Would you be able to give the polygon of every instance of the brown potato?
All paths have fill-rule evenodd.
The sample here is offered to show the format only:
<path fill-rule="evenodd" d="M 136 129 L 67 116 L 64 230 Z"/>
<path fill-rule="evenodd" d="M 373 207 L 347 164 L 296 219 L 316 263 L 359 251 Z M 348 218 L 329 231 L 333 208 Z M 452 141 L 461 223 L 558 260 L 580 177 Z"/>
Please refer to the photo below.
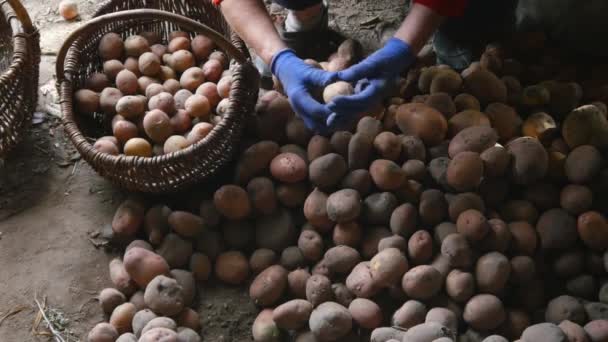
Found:
<path fill-rule="evenodd" d="M 183 89 L 186 89 L 192 92 L 196 91 L 198 87 L 204 83 L 208 79 L 204 73 L 203 69 L 196 67 L 190 67 L 181 74 L 180 80 L 180 84 Z"/>
<path fill-rule="evenodd" d="M 398 309 L 394 313 L 391 319 L 391 323 L 393 326 L 405 329 L 408 329 L 420 324 L 424 323 L 425 317 L 427 313 L 427 309 L 425 305 L 419 301 L 413 300 L 408 300 Z"/>
<path fill-rule="evenodd" d="M 273 182 L 269 178 L 261 177 L 255 177 L 247 184 L 247 190 L 252 206 L 253 210 L 262 214 L 267 215 L 275 211 L 277 207 L 277 199 Z"/>
<path fill-rule="evenodd" d="M 446 173 L 447 183 L 456 190 L 461 192 L 473 190 L 478 187 L 482 179 L 484 171 L 483 168 L 483 162 L 480 157 L 479 153 L 473 152 L 466 152 L 466 151 L 458 154 L 450 161 Z"/>
<path fill-rule="evenodd" d="M 402 132 L 407 135 L 416 135 L 428 146 L 433 146 L 437 145 L 445 138 L 447 131 L 447 121 L 440 112 L 426 105 L 417 103 L 403 104 L 398 108 L 396 116 L 397 124 Z"/>
<path fill-rule="evenodd" d="M 344 189 L 334 193 L 327 198 L 327 215 L 333 222 L 344 223 L 355 220 L 359 215 L 361 211 L 361 200 L 359 195 L 355 190 L 349 189 Z"/>
<path fill-rule="evenodd" d="M 279 152 L 279 147 L 275 142 L 269 141 L 261 141 L 246 149 L 239 158 L 235 172 L 235 179 L 237 184 L 245 184 L 252 178 L 260 174 L 265 169 L 268 167 L 271 161 Z"/>
<path fill-rule="evenodd" d="M 210 82 L 205 82 L 199 86 L 196 91 L 196 94 L 202 95 L 206 97 L 210 104 L 211 108 L 217 107 L 222 98 L 219 94 L 217 84 Z"/>
<path fill-rule="evenodd" d="M 338 183 L 347 172 L 347 166 L 343 157 L 335 153 L 330 153 L 314 160 L 310 163 L 309 170 L 309 177 L 311 182 L 316 186 L 322 189 L 328 189 L 333 187 L 338 184 Z"/>
<path fill-rule="evenodd" d="M 115 308 L 122 304 L 126 302 L 126 298 L 124 294 L 118 290 L 113 288 L 104 288 L 99 294 L 98 298 L 101 307 L 105 314 L 109 315 L 113 312 Z"/>
<path fill-rule="evenodd" d="M 123 95 L 121 91 L 115 88 L 106 88 L 100 93 L 99 98 L 99 107 L 103 113 L 108 115 L 112 115 L 116 114 L 116 106 L 117 102 L 121 99 Z"/>
<path fill-rule="evenodd" d="M 131 323 L 136 312 L 135 306 L 131 303 L 127 302 L 116 307 L 113 311 L 110 317 L 109 322 L 112 326 L 114 326 L 119 334 L 121 334 L 132 331 L 132 327 Z"/>
<path fill-rule="evenodd" d="M 332 238 L 335 245 L 344 245 L 352 247 L 357 247 L 362 239 L 362 230 L 360 225 L 355 222 L 350 222 L 348 223 L 338 224 L 334 227 L 333 232 Z"/>
<path fill-rule="evenodd" d="M 401 150 L 402 148 L 401 141 L 394 133 L 386 131 L 388 132 L 383 132 L 376 136 L 373 144 L 376 151 L 380 156 L 384 159 L 395 161 L 401 156 Z M 336 136 L 336 134 L 333 135 Z"/>
<path fill-rule="evenodd" d="M 356 297 L 363 298 L 368 298 L 372 297 L 380 291 L 381 287 L 377 286 L 373 280 L 371 270 L 370 262 L 360 262 L 357 266 L 356 265 L 346 279 L 345 283 L 347 287 Z"/>
<path fill-rule="evenodd" d="M 151 321 L 158 317 L 156 314 L 149 309 L 144 309 L 137 311 L 133 317 L 132 324 L 132 328 L 133 333 L 137 336 L 141 336 L 141 334 L 144 328 Z"/>
<path fill-rule="evenodd" d="M 142 75 L 153 77 L 159 74 L 161 70 L 161 61 L 159 57 L 155 54 L 151 52 L 145 52 L 139 57 L 138 64 L 139 70 Z"/>
<path fill-rule="evenodd" d="M 203 35 L 197 35 L 192 39 L 191 44 L 191 48 L 197 60 L 200 61 L 207 59 L 215 47 L 215 43 L 209 38 Z"/>
<path fill-rule="evenodd" d="M 172 129 L 174 133 L 182 134 L 187 132 L 191 128 L 192 124 L 192 119 L 185 110 L 178 110 L 174 116 L 170 118 L 170 122 Z"/>
<path fill-rule="evenodd" d="M 481 68 L 473 71 L 466 75 L 463 75 L 464 81 L 464 86 L 468 93 L 469 93 L 476 97 L 483 106 L 493 102 L 498 102 L 505 103 L 507 98 L 507 90 L 505 85 L 495 74 L 488 70 Z"/>
<path fill-rule="evenodd" d="M 145 210 L 145 203 L 136 198 L 128 198 L 117 208 L 112 221 L 112 229 L 115 234 L 120 237 L 125 238 L 134 236 L 142 225 L 144 220 Z"/>
<path fill-rule="evenodd" d="M 201 338 L 200 337 L 197 332 L 201 330 L 201 324 L 199 314 L 191 308 L 185 308 L 176 318 L 177 324 L 181 327 L 177 328 L 178 334 L 178 341 L 180 341 L 186 334 L 183 332 L 188 331 L 187 337 L 184 341 L 188 342 L 193 340 L 196 341 Z"/>
<path fill-rule="evenodd" d="M 542 112 L 538 112 L 529 116 L 523 124 L 522 129 L 523 135 L 535 138 L 546 144 L 555 137 L 558 133 L 557 129 L 557 125 L 553 117 L 546 113 Z"/>
<path fill-rule="evenodd" d="M 604 251 L 608 245 L 608 222 L 604 216 L 598 212 L 594 211 L 589 211 L 584 213 L 578 217 L 577 227 L 579 236 L 585 245 L 590 248 L 597 251 Z"/>
<path fill-rule="evenodd" d="M 143 122 L 144 129 L 147 135 L 155 142 L 160 143 L 164 143 L 166 139 L 172 135 L 172 129 L 169 116 L 166 113 L 159 109 L 153 109 L 147 113 L 144 117 Z"/>
<path fill-rule="evenodd" d="M 390 221 L 390 227 L 393 233 L 409 238 L 415 231 L 417 227 L 416 225 L 417 223 L 418 213 L 416 207 L 409 203 L 405 203 L 395 208 L 391 214 Z"/>
<path fill-rule="evenodd" d="M 170 40 L 168 45 L 167 48 L 169 53 L 171 53 L 175 52 L 179 50 L 190 50 L 191 47 L 190 40 L 188 37 L 179 36 L 181 37 L 176 37 Z"/>
<path fill-rule="evenodd" d="M 124 94 L 129 95 L 133 95 L 137 93 L 138 89 L 138 76 L 129 70 L 126 69 L 119 72 L 116 77 L 116 85 L 119 90 Z"/>
<path fill-rule="evenodd" d="M 215 267 L 215 273 L 219 280 L 231 285 L 241 285 L 248 277 L 250 272 L 248 260 L 241 252 L 235 251 L 229 251 L 221 254 L 217 257 Z"/>
<path fill-rule="evenodd" d="M 112 141 L 105 139 L 98 139 L 93 146 L 93 148 L 102 153 L 104 153 L 112 155 L 118 155 L 120 152 L 118 145 L 113 143 Z"/>
<path fill-rule="evenodd" d="M 146 98 L 149 99 L 163 92 L 165 92 L 165 89 L 162 84 L 154 83 L 152 83 L 146 88 L 145 93 Z"/>
<path fill-rule="evenodd" d="M 173 331 L 166 328 L 154 328 L 149 330 L 144 334 L 141 337 L 137 342 L 147 342 L 168 341 L 177 341 L 177 332 Z"/>
<path fill-rule="evenodd" d="M 255 304 L 264 307 L 275 305 L 282 296 L 287 287 L 287 281 L 288 271 L 283 267 L 279 265 L 274 265 L 261 272 L 253 281 L 249 289 L 249 295 Z"/>
<path fill-rule="evenodd" d="M 427 265 L 421 265 L 413 268 L 406 272 L 402 280 L 402 287 L 405 292 L 410 298 L 424 300 L 429 299 L 438 293 L 442 285 L 442 275 L 434 267 Z"/>
<path fill-rule="evenodd" d="M 317 262 L 322 258 L 324 246 L 322 238 L 319 233 L 313 230 L 302 230 L 298 240 L 298 247 L 301 251 L 304 257 L 308 260 L 313 262 Z"/>
<path fill-rule="evenodd" d="M 485 112 L 489 118 L 492 126 L 497 132 L 501 142 L 506 142 L 519 135 L 521 124 L 522 126 L 522 121 L 515 109 L 502 103 L 491 103 L 486 107 Z"/>
<path fill-rule="evenodd" d="M 114 328 L 111 324 L 102 322 L 97 324 L 87 335 L 87 341 L 92 342 L 108 342 L 115 341 L 119 336 L 119 334 L 115 327 Z"/>
<path fill-rule="evenodd" d="M 110 86 L 110 82 L 108 77 L 106 74 L 102 73 L 91 73 L 85 81 L 85 88 L 93 91 L 97 93 Z"/>
<path fill-rule="evenodd" d="M 564 187 L 561 192 L 560 197 L 560 201 L 561 207 L 567 211 L 571 214 L 578 215 L 590 209 L 593 202 L 593 194 L 589 188 L 581 185 L 570 184 Z"/>
<path fill-rule="evenodd" d="M 287 330 L 298 330 L 306 325 L 313 310 L 313 307 L 311 303 L 305 300 L 299 299 L 294 299 L 279 306 L 274 309 L 272 315 L 273 320 L 278 327 Z"/>
<path fill-rule="evenodd" d="M 461 112 L 467 110 L 471 110 L 480 111 L 481 107 L 479 101 L 472 95 L 465 93 L 461 93 L 454 98 L 454 103 L 458 112 Z"/>
<path fill-rule="evenodd" d="M 576 219 L 566 212 L 565 210 L 555 208 L 547 211 L 542 214 L 537 222 L 536 229 L 540 238 L 540 244 L 543 250 L 562 250 L 570 247 L 573 241 L 576 241 L 577 237 L 577 232 Z"/>
<path fill-rule="evenodd" d="M 406 181 L 405 171 L 398 165 L 392 161 L 383 159 L 378 159 L 373 161 L 369 169 L 372 180 L 380 190 L 389 191 L 399 189 Z"/>
<path fill-rule="evenodd" d="M 125 143 L 124 147 L 124 151 L 125 155 L 129 156 L 150 157 L 152 156 L 152 147 L 149 142 L 142 138 L 131 138 Z"/>
<path fill-rule="evenodd" d="M 125 68 L 122 62 L 118 60 L 114 59 L 112 59 L 104 62 L 103 67 L 103 71 L 106 76 L 108 80 L 114 82 L 116 78 L 117 74 Z M 102 89 L 101 88 L 100 92 L 104 90 Z"/>
<path fill-rule="evenodd" d="M 463 81 L 460 75 L 456 72 L 452 70 L 448 69 L 439 69 L 432 78 L 429 88 L 430 93 L 433 94 L 441 92 L 447 93 L 451 95 L 455 95 L 460 89 L 462 87 Z"/>
<path fill-rule="evenodd" d="M 332 301 L 334 299 L 331 284 L 331 280 L 327 277 L 323 275 L 319 274 L 314 274 L 306 280 L 306 285 L 305 289 L 306 295 L 306 299 L 315 307 L 316 307 L 323 303 Z"/>
<path fill-rule="evenodd" d="M 583 145 L 575 148 L 569 153 L 566 159 L 564 167 L 566 175 L 569 181 L 576 184 L 580 184 L 589 182 L 599 173 L 602 163 L 602 158 L 599 150 L 591 145 Z"/>
<path fill-rule="evenodd" d="M 469 240 L 474 242 L 477 241 L 481 241 L 489 232 L 491 228 L 485 216 L 480 211 L 473 209 L 469 209 L 464 211 L 458 216 L 457 223 L 457 227 L 458 233 L 462 234 Z"/>
<path fill-rule="evenodd" d="M 433 240 L 431 236 L 427 231 L 423 230 L 418 230 L 411 236 L 408 242 L 408 247 L 407 249 L 409 258 L 413 264 L 417 265 L 429 262 L 433 255 Z"/>
<path fill-rule="evenodd" d="M 148 102 L 148 108 L 150 111 L 159 110 L 169 115 L 173 114 L 176 110 L 176 107 L 174 97 L 170 93 L 166 92 L 162 92 L 150 98 Z"/>
<path fill-rule="evenodd" d="M 306 178 L 308 174 L 308 171 L 306 163 L 302 158 L 295 154 L 291 153 L 282 153 L 273 158 L 270 164 L 270 171 L 273 177 L 281 182 L 292 183 L 300 182 Z"/>
<path fill-rule="evenodd" d="M 303 269 L 296 269 L 298 270 L 291 271 L 288 275 L 288 285 L 290 294 L 297 298 L 304 299 L 306 298 L 306 284 L 311 275 L 307 270 Z"/>
<path fill-rule="evenodd" d="M 484 255 L 479 258 L 476 265 L 475 271 L 477 286 L 480 292 L 498 295 L 502 293 L 509 279 L 511 270 L 511 265 L 508 259 L 504 255 L 497 252 L 491 252 Z"/>
<path fill-rule="evenodd" d="M 125 46 L 122 38 L 116 33 L 111 32 L 104 35 L 100 40 L 98 49 L 100 57 L 105 61 L 110 60 L 115 60 L 120 59 L 123 55 L 124 50 Z"/>
<path fill-rule="evenodd" d="M 195 66 L 195 59 L 192 53 L 186 50 L 179 50 L 169 55 L 169 63 L 166 63 L 174 70 L 179 73 L 183 72 L 190 68 Z"/>
<path fill-rule="evenodd" d="M 372 188 L 372 180 L 368 170 L 362 169 L 357 169 L 359 170 L 354 170 L 348 173 L 343 179 L 340 186 L 342 188 L 346 188 L 356 190 L 361 196 L 365 196 L 369 194 Z"/>
<path fill-rule="evenodd" d="M 448 206 L 444 194 L 440 191 L 436 189 L 430 189 L 423 192 L 420 197 L 420 202 L 418 210 L 420 220 L 424 225 L 433 226 L 441 223 L 448 214 Z"/>
<path fill-rule="evenodd" d="M 214 127 L 212 124 L 205 122 L 199 122 L 193 126 L 191 131 L 187 134 L 187 139 L 189 144 L 192 145 L 202 140 L 212 131 Z"/>
<path fill-rule="evenodd" d="M 568 341 L 568 339 L 562 330 L 556 325 L 552 323 L 541 323 L 532 325 L 525 329 L 520 337 L 524 341 L 528 341 L 547 340 L 559 342 L 564 342 Z"/>
<path fill-rule="evenodd" d="M 282 332 L 273 320 L 273 309 L 263 309 L 258 315 L 254 321 L 252 327 L 252 332 L 253 340 L 261 342 L 264 341 L 269 341 L 276 342 L 281 341 L 282 336 Z"/>
<path fill-rule="evenodd" d="M 567 295 L 563 295 L 552 299 L 548 302 L 545 314 L 545 320 L 550 323 L 558 324 L 566 320 L 579 324 L 584 324 L 587 320 L 587 316 L 583 304 L 576 298 Z"/>
<path fill-rule="evenodd" d="M 450 298 L 459 303 L 466 303 L 475 293 L 475 279 L 471 273 L 464 272 L 456 269 L 451 271 L 446 278 L 445 289 Z"/>
<path fill-rule="evenodd" d="M 117 102 L 116 107 L 116 114 L 120 115 L 129 120 L 135 119 L 144 114 L 146 106 L 145 100 L 139 96 L 124 96 Z"/>
<path fill-rule="evenodd" d="M 512 237 L 511 244 L 511 250 L 516 253 L 530 256 L 534 254 L 536 250 L 538 238 L 534 229 L 528 222 L 522 221 L 518 221 L 507 224 L 511 233 Z"/>
<path fill-rule="evenodd" d="M 168 233 L 165 237 L 156 252 L 173 268 L 180 268 L 187 265 L 193 251 L 193 247 L 191 241 L 183 239 L 176 234 L 172 233 Z"/>
<path fill-rule="evenodd" d="M 141 75 L 142 76 L 139 70 L 139 65 L 138 58 L 132 57 L 128 57 L 124 62 L 124 64 L 125 70 L 129 71 L 135 75 L 138 79 Z"/>
<path fill-rule="evenodd" d="M 211 273 L 212 269 L 211 262 L 208 256 L 204 254 L 200 253 L 193 253 L 190 259 L 189 266 L 190 271 L 192 272 L 197 282 L 203 282 L 207 281 Z"/>
<path fill-rule="evenodd" d="M 347 335 L 352 330 L 352 317 L 349 311 L 344 307 L 334 302 L 328 302 L 320 305 L 312 311 L 309 321 L 310 328 L 314 335 L 321 340 L 337 340 Z"/>
<path fill-rule="evenodd" d="M 177 100 L 175 104 L 176 109 L 183 109 L 185 102 L 187 98 L 182 100 L 176 95 L 182 94 L 190 96 L 191 94 L 187 89 L 181 89 L 181 86 L 178 80 L 174 79 L 168 79 L 163 82 L 163 87 L 164 91 L 174 95 L 174 100 Z M 182 108 L 177 108 L 180 103 Z"/>
<path fill-rule="evenodd" d="M 474 110 L 465 110 L 456 114 L 449 119 L 449 136 L 455 137 L 458 133 L 467 128 L 478 126 L 491 127 L 491 122 L 487 115 L 481 112 Z"/>
<path fill-rule="evenodd" d="M 221 78 L 217 83 L 217 91 L 220 97 L 226 99 L 224 98 L 229 98 L 233 80 L 232 76 L 228 76 Z"/>
<path fill-rule="evenodd" d="M 465 268 L 471 266 L 473 262 L 473 257 L 471 248 L 466 238 L 461 234 L 457 233 L 455 234 L 450 234 L 446 237 L 444 239 L 441 245 L 441 254 L 449 259 L 449 263 L 452 267 L 456 267 Z"/>
<path fill-rule="evenodd" d="M 184 106 L 186 111 L 190 116 L 194 118 L 198 118 L 201 120 L 208 120 L 211 111 L 211 107 L 209 101 L 205 96 L 196 94 L 189 97 L 186 101 Z"/>
<path fill-rule="evenodd" d="M 329 271 L 331 275 L 340 274 L 348 274 L 361 260 L 359 253 L 356 249 L 348 246 L 336 246 L 327 250 L 324 256 L 323 261 L 325 266 Z"/>
<path fill-rule="evenodd" d="M 500 299 L 490 294 L 481 294 L 473 297 L 468 301 L 464 309 L 463 318 L 470 326 L 479 331 L 488 331 L 496 328 L 506 319 L 506 314 L 502 303 Z"/>
<path fill-rule="evenodd" d="M 162 59 L 163 55 L 167 54 L 168 52 L 168 47 L 162 44 L 154 44 L 150 46 L 150 51 L 156 55 L 159 59 Z"/>
<path fill-rule="evenodd" d="M 604 112 L 598 107 L 594 105 L 584 105 L 573 110 L 566 118 L 562 124 L 562 136 L 570 148 L 574 148 L 583 145 L 592 145 L 602 149 L 608 146 L 608 139 L 606 133 L 608 130 L 608 119 Z"/>
<path fill-rule="evenodd" d="M 152 279 L 158 275 L 167 274 L 169 271 L 169 266 L 165 260 L 160 255 L 139 247 L 128 249 L 124 256 L 124 268 L 131 278 L 142 288 L 146 286 Z"/>
<path fill-rule="evenodd" d="M 205 79 L 215 83 L 217 83 L 221 78 L 223 70 L 224 70 L 221 62 L 214 59 L 210 59 L 202 65 L 202 70 Z"/>
<path fill-rule="evenodd" d="M 543 178 L 547 172 L 548 168 L 548 155 L 546 151 L 539 141 L 533 138 L 527 137 L 520 137 L 508 143 L 506 147 L 509 153 L 512 157 L 511 170 L 511 178 L 514 183 L 521 185 L 528 185 Z"/>
<path fill-rule="evenodd" d="M 349 142 L 348 149 L 348 158 L 347 156 L 349 170 L 366 169 L 368 168 L 373 148 L 373 141 L 369 137 L 369 136 L 361 133 L 357 133 L 352 136 Z"/>
<path fill-rule="evenodd" d="M 469 127 L 462 130 L 453 137 L 449 144 L 448 151 L 450 157 L 453 158 L 462 152 L 468 151 L 472 152 L 481 153 L 486 150 L 495 146 L 498 139 L 498 136 L 492 127 L 482 126 L 472 126 L 474 127 Z"/>
<path fill-rule="evenodd" d="M 400 250 L 396 248 L 388 248 L 380 252 L 370 260 L 370 271 L 373 282 L 377 285 L 383 287 L 391 286 L 397 284 L 398 282 L 408 270 L 409 266 L 408 261 Z"/>
<path fill-rule="evenodd" d="M 500 146 L 493 146 L 483 151 L 480 156 L 484 164 L 484 176 L 489 177 L 502 177 L 506 172 L 510 165 L 511 160 L 511 156 L 504 147 Z"/>
<path fill-rule="evenodd" d="M 225 185 L 217 190 L 214 195 L 214 203 L 219 212 L 224 216 L 232 220 L 237 220 L 245 218 L 251 213 L 251 205 L 247 193 L 243 188 L 233 185 Z"/>
<path fill-rule="evenodd" d="M 354 321 L 361 327 L 365 329 L 373 329 L 378 328 L 381 324 L 383 319 L 382 314 L 381 308 L 374 302 L 368 299 L 361 298 L 357 298 L 350 303 L 348 309 Z"/>
<path fill-rule="evenodd" d="M 127 38 L 124 43 L 124 48 L 127 56 L 132 57 L 139 57 L 144 53 L 149 51 L 150 49 L 148 41 L 143 37 L 138 35 L 134 35 Z"/>
<path fill-rule="evenodd" d="M 457 111 L 454 103 L 450 95 L 444 92 L 435 93 L 430 95 L 425 99 L 424 104 L 437 110 L 443 114 L 447 118 L 452 117 Z"/>
<path fill-rule="evenodd" d="M 330 142 L 327 138 L 319 135 L 314 135 L 309 141 L 307 148 L 307 159 L 311 162 L 318 158 L 331 153 L 332 149 Z"/>
<path fill-rule="evenodd" d="M 324 88 L 323 95 L 323 99 L 325 103 L 329 103 L 334 97 L 341 96 L 346 96 L 350 95 L 354 93 L 354 88 L 350 83 L 342 81 L 338 81 L 329 85 Z"/>

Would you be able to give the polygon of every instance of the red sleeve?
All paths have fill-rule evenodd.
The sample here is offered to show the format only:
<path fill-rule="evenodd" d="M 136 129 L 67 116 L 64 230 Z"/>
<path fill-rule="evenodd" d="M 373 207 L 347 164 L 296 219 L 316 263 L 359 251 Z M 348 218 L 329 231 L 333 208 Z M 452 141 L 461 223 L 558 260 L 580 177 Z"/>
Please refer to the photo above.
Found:
<path fill-rule="evenodd" d="M 461 16 L 464 12 L 468 0 L 414 0 L 414 2 L 425 6 L 430 8 L 435 11 L 439 14 L 443 16 L 450 17 L 454 17 Z"/>

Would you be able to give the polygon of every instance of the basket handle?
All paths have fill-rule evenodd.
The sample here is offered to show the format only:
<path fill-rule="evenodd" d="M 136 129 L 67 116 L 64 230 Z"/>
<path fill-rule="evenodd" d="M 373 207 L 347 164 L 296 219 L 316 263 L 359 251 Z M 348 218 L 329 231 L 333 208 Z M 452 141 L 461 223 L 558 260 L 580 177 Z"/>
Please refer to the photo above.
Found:
<path fill-rule="evenodd" d="M 153 9 L 135 9 L 106 14 L 89 20 L 86 24 L 79 27 L 68 36 L 61 47 L 57 55 L 56 70 L 56 74 L 58 83 L 63 82 L 66 78 L 64 70 L 64 65 L 66 56 L 73 43 L 84 33 L 95 30 L 98 26 L 119 20 L 130 20 L 145 19 L 168 20 L 176 24 L 193 32 L 199 32 L 204 34 L 223 50 L 241 64 L 247 63 L 247 57 L 218 32 L 203 24 L 189 18 L 174 13 Z M 12 2 L 18 0 L 8 0 Z"/>
<path fill-rule="evenodd" d="M 21 23 L 26 34 L 31 34 L 36 30 L 33 25 L 31 20 L 25 8 L 22 3 L 18 0 L 5 0 L 12 8 L 17 18 Z"/>

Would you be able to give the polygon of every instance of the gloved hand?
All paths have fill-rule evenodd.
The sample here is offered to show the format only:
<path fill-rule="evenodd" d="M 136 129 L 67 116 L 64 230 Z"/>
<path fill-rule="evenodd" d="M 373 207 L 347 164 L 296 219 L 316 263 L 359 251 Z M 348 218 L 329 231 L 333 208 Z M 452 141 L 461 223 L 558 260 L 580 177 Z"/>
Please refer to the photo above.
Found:
<path fill-rule="evenodd" d="M 412 50 L 407 43 L 397 38 L 390 38 L 384 47 L 369 56 L 359 63 L 337 73 L 338 79 L 351 83 L 356 83 L 355 94 L 348 96 L 339 96 L 333 99 L 327 106 L 334 114 L 330 115 L 327 121 L 327 125 L 332 128 L 345 125 L 359 114 L 370 110 L 382 100 L 401 72 L 411 65 L 416 60 Z"/>
<path fill-rule="evenodd" d="M 327 72 L 313 67 L 303 62 L 300 58 L 296 56 L 294 51 L 290 49 L 284 49 L 274 55 L 271 64 L 271 69 L 281 82 L 286 93 L 295 111 L 302 119 L 307 127 L 314 132 L 324 134 L 328 132 L 327 121 L 331 111 L 326 105 L 320 103 L 312 97 L 311 91 L 315 89 L 322 89 L 329 84 L 335 82 L 337 78 L 337 73 L 333 72 Z"/>

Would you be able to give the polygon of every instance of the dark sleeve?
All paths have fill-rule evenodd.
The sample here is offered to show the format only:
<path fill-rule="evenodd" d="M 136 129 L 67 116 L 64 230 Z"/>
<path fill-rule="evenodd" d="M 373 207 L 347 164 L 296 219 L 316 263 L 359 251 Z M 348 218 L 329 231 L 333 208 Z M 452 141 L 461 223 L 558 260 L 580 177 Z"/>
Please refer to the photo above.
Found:
<path fill-rule="evenodd" d="M 414 2 L 425 6 L 430 8 L 439 14 L 446 17 L 454 17 L 461 16 L 464 12 L 468 0 L 414 0 Z"/>

